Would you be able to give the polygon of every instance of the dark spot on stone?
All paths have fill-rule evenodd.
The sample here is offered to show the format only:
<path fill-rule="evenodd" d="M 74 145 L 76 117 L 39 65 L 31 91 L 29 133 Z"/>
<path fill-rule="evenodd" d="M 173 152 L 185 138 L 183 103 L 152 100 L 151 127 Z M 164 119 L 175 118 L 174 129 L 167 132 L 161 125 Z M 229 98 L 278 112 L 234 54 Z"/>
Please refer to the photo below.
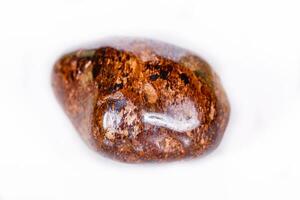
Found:
<path fill-rule="evenodd" d="M 69 75 L 69 80 L 73 82 L 74 81 L 76 76 L 75 72 L 71 72 Z"/>
<path fill-rule="evenodd" d="M 189 82 L 189 79 L 187 75 L 185 73 L 181 73 L 183 74 L 180 74 L 180 79 L 186 84 L 190 83 Z"/>
<path fill-rule="evenodd" d="M 160 73 L 160 77 L 165 80 L 166 80 L 169 74 L 169 71 L 165 70 L 161 70 Z"/>
<path fill-rule="evenodd" d="M 123 83 L 118 83 L 114 85 L 112 89 L 114 91 L 112 92 L 119 90 L 123 88 Z"/>
<path fill-rule="evenodd" d="M 167 71 L 171 72 L 173 68 L 173 66 L 172 65 L 168 65 L 166 66 L 167 70 Z"/>
<path fill-rule="evenodd" d="M 101 66 L 99 65 L 94 65 L 92 71 L 93 79 L 94 79 L 99 75 Z"/>
<path fill-rule="evenodd" d="M 159 75 L 158 74 L 154 74 L 152 75 L 148 78 L 152 81 L 154 81 L 158 79 L 159 77 Z"/>
<path fill-rule="evenodd" d="M 158 70 L 162 67 L 160 65 L 155 65 L 154 69 Z"/>
<path fill-rule="evenodd" d="M 145 68 L 147 69 L 151 69 L 151 63 L 147 62 L 146 64 L 145 62 Z"/>

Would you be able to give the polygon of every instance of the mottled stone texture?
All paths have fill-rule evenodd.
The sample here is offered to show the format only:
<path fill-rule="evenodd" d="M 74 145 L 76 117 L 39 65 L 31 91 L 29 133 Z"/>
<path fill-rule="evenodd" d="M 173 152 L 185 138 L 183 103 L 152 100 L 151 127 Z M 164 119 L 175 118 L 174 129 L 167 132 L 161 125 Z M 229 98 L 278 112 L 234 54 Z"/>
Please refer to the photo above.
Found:
<path fill-rule="evenodd" d="M 95 150 L 116 159 L 127 162 L 157 161 L 176 160 L 188 157 L 193 157 L 201 155 L 213 149 L 219 144 L 228 122 L 230 109 L 227 98 L 216 74 L 207 63 L 194 53 L 172 45 L 151 40 L 125 38 L 104 41 L 95 48 L 79 50 L 65 55 L 56 62 L 53 72 L 52 83 L 57 97 L 70 119 L 84 140 Z"/>

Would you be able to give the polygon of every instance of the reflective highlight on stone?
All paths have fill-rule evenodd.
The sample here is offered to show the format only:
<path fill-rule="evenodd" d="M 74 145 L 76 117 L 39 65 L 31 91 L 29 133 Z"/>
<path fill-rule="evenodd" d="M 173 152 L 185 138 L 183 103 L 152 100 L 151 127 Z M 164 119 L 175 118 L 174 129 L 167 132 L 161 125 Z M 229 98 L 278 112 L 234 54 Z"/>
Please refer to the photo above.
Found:
<path fill-rule="evenodd" d="M 150 40 L 127 38 L 119 38 L 101 42 L 95 48 L 78 50 L 65 55 L 56 62 L 53 72 L 52 82 L 56 96 L 74 125 L 84 140 L 94 149 L 103 154 L 122 161 L 129 162 L 156 161 L 178 160 L 183 158 L 199 156 L 213 149 L 219 144 L 228 122 L 230 110 L 228 100 L 216 74 L 204 60 L 190 51 L 166 43 Z"/>

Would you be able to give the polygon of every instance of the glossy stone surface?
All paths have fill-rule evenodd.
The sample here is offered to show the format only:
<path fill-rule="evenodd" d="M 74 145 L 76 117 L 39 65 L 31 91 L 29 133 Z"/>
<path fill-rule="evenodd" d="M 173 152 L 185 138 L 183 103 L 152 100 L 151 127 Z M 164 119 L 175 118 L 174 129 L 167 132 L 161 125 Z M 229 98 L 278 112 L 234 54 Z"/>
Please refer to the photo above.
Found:
<path fill-rule="evenodd" d="M 228 122 L 230 110 L 228 100 L 216 74 L 206 62 L 194 53 L 172 45 L 157 41 L 131 38 L 119 38 L 101 42 L 95 48 L 79 50 L 65 55 L 56 62 L 53 72 L 52 82 L 56 95 L 70 119 L 84 140 L 95 150 L 116 159 L 128 162 L 155 161 L 177 160 L 182 158 L 199 156 L 213 149 L 219 144 Z"/>

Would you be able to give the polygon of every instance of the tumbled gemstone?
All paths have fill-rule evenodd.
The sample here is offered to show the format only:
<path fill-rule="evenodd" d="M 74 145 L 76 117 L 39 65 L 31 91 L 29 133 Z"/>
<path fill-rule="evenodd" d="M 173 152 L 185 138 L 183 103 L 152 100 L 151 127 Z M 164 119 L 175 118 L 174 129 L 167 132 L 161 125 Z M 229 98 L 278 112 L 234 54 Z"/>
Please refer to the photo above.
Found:
<path fill-rule="evenodd" d="M 84 140 L 95 150 L 113 158 L 127 162 L 160 161 L 176 160 L 189 157 L 196 157 L 212 150 L 219 144 L 228 122 L 230 109 L 226 95 L 221 85 L 218 77 L 209 65 L 197 55 L 189 51 L 166 43 L 150 40 L 127 38 L 105 40 L 92 49 L 81 49 L 65 55 L 57 61 L 54 67 L 52 82 L 56 95 L 70 119 Z"/>

